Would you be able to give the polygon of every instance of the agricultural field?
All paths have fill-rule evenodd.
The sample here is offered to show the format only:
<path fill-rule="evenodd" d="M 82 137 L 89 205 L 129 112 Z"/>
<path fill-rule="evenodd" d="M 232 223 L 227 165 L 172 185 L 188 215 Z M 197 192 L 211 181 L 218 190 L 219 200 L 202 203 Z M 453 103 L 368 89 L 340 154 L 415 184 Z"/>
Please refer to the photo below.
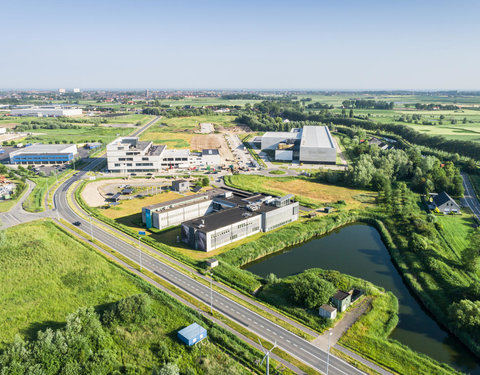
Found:
<path fill-rule="evenodd" d="M 212 339 L 202 345 L 201 351 L 188 349 L 176 339 L 176 331 L 195 321 L 205 324 L 194 312 L 106 259 L 85 245 L 72 238 L 49 221 L 38 221 L 8 229 L 0 244 L 0 281 L 4 291 L 10 292 L 0 294 L 0 347 L 4 347 L 13 342 L 15 335 L 19 334 L 29 340 L 36 340 L 38 330 L 49 328 L 54 330 L 63 329 L 67 315 L 74 312 L 80 307 L 93 306 L 100 312 L 104 311 L 125 298 L 140 294 L 149 300 L 148 315 L 141 321 L 116 321 L 109 324 L 98 321 L 109 342 L 113 353 L 121 353 L 121 361 L 115 363 L 138 373 L 151 373 L 154 366 L 163 366 L 166 362 L 175 361 L 181 369 L 193 369 L 195 373 L 214 374 L 228 372 L 234 374 L 245 374 L 250 373 L 232 358 L 246 353 L 238 341 L 234 341 L 216 328 L 211 329 Z M 235 352 L 231 357 L 226 354 L 214 343 L 216 338 L 225 341 L 221 343 Z M 76 355 L 75 348 L 69 348 L 65 355 Z M 241 353 L 236 351 L 240 347 Z"/>
<path fill-rule="evenodd" d="M 106 124 L 139 124 L 144 125 L 150 121 L 151 120 L 155 118 L 155 116 L 142 114 L 128 114 L 126 115 L 106 117 L 98 116 L 104 121 L 106 121 Z M 97 118 L 99 117 L 94 117 Z"/>
<path fill-rule="evenodd" d="M 346 208 L 351 209 L 366 207 L 374 203 L 376 193 L 370 191 L 354 189 L 330 185 L 293 177 L 269 177 L 249 175 L 234 175 L 225 177 L 225 183 L 236 188 L 252 191 L 261 191 L 270 194 L 279 195 L 294 194 L 301 203 L 308 203 L 316 206 L 333 204 L 343 200 L 346 204 Z"/>

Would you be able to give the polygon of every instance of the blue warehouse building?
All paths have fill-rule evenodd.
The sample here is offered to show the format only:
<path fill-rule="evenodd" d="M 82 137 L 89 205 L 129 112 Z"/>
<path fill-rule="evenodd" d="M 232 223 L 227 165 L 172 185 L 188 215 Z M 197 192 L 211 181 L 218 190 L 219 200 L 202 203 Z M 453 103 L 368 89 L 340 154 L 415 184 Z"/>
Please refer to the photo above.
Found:
<path fill-rule="evenodd" d="M 36 144 L 11 152 L 9 156 L 11 164 L 63 164 L 72 161 L 78 152 L 75 144 Z"/>
<path fill-rule="evenodd" d="M 199 342 L 207 337 L 207 330 L 198 324 L 194 323 L 177 332 L 177 336 L 180 340 L 186 344 L 186 345 L 191 346 Z"/>

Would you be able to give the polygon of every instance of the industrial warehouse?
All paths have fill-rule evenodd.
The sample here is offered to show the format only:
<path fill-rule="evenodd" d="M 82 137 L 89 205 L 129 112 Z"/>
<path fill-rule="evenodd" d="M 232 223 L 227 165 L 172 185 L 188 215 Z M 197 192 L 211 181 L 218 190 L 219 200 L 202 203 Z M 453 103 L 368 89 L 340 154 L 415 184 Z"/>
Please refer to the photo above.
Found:
<path fill-rule="evenodd" d="M 130 173 L 159 172 L 162 170 L 177 168 L 185 169 L 198 167 L 219 166 L 222 162 L 220 155 L 217 149 L 206 149 L 201 152 L 192 152 L 187 149 L 167 149 L 167 145 L 155 145 L 150 141 L 140 141 L 138 137 L 120 137 L 107 145 L 107 160 L 108 170 L 112 172 L 123 173 Z"/>
<path fill-rule="evenodd" d="M 337 152 L 336 145 L 327 126 L 305 126 L 302 128 L 295 128 L 288 132 L 266 132 L 263 136 L 255 138 L 254 142 L 260 145 L 261 150 L 275 150 L 275 160 L 290 162 L 295 160 L 306 163 L 335 164 Z"/>
<path fill-rule="evenodd" d="M 35 165 L 42 164 L 63 164 L 72 161 L 78 152 L 76 144 L 34 144 L 9 153 L 10 163 L 13 164 L 31 164 Z"/>
<path fill-rule="evenodd" d="M 20 108 L 12 109 L 10 113 L 11 116 L 23 116 L 46 117 L 66 117 L 77 116 L 82 115 L 82 109 L 73 107 L 53 106 L 29 106 Z"/>
<path fill-rule="evenodd" d="M 214 189 L 203 193 L 185 197 L 142 208 L 142 219 L 147 228 L 153 228 L 163 229 L 181 224 L 181 240 L 193 248 L 207 252 L 262 231 L 266 232 L 297 220 L 299 212 L 299 203 L 294 201 L 294 196 L 274 197 L 263 194 L 253 194 L 236 190 Z"/>

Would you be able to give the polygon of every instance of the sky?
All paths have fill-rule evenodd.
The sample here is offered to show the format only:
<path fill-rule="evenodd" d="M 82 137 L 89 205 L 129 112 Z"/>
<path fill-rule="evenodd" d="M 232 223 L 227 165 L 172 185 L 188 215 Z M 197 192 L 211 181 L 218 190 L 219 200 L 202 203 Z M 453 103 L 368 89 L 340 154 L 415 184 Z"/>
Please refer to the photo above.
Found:
<path fill-rule="evenodd" d="M 348 90 L 406 89 L 411 90 L 480 90 L 480 1 L 381 0 L 277 1 L 249 0 L 237 1 L 87 0 L 37 1 L 1 0 L 0 5 L 0 89 L 96 88 L 117 89 L 280 89 Z"/>

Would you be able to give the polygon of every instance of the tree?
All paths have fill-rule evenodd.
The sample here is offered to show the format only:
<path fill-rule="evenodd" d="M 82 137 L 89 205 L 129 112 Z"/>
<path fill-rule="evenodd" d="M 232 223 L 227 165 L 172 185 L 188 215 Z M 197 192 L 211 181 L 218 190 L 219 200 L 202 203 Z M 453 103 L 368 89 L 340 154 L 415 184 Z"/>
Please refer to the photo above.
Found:
<path fill-rule="evenodd" d="M 290 285 L 293 299 L 297 304 L 305 306 L 312 309 L 328 302 L 331 296 L 335 293 L 336 289 L 334 285 L 311 272 L 306 272 L 296 277 L 292 284 Z"/>
<path fill-rule="evenodd" d="M 451 305 L 448 310 L 448 314 L 450 318 L 454 323 L 457 327 L 462 328 L 478 329 L 480 326 L 480 301 L 473 301 L 465 299 Z"/>
<path fill-rule="evenodd" d="M 208 186 L 210 184 L 210 180 L 209 178 L 205 176 L 206 177 L 203 177 L 201 182 L 202 184 L 202 186 Z"/>
<path fill-rule="evenodd" d="M 349 118 L 353 118 L 354 114 L 353 109 L 350 109 L 349 114 Z"/>

